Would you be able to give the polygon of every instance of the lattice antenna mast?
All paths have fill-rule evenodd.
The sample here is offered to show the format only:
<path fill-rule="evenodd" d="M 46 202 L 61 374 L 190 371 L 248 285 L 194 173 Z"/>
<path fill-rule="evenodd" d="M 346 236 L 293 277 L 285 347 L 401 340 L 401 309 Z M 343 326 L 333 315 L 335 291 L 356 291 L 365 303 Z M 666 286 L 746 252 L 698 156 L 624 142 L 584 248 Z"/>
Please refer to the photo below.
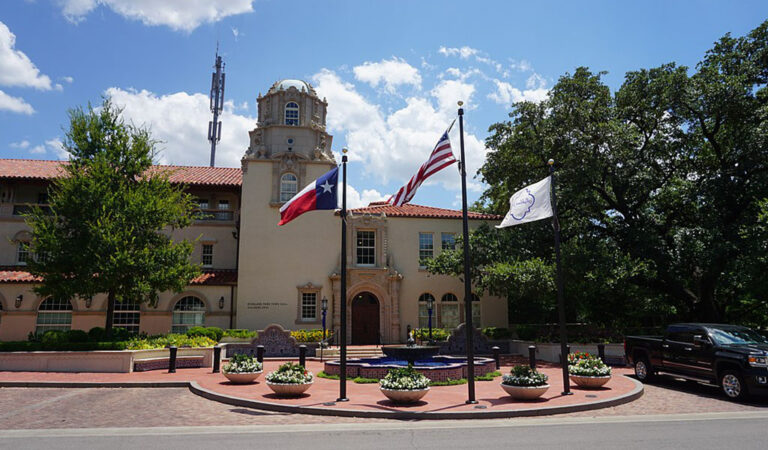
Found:
<path fill-rule="evenodd" d="M 212 73 L 212 78 L 210 94 L 210 109 L 213 114 L 213 120 L 209 121 L 208 134 L 208 139 L 211 143 L 211 149 L 210 166 L 214 168 L 215 162 L 215 158 L 216 146 L 221 138 L 222 123 L 219 119 L 219 114 L 222 112 L 224 101 L 225 78 L 224 67 L 221 56 L 218 55 L 218 44 L 217 46 L 215 65 L 216 72 Z"/>

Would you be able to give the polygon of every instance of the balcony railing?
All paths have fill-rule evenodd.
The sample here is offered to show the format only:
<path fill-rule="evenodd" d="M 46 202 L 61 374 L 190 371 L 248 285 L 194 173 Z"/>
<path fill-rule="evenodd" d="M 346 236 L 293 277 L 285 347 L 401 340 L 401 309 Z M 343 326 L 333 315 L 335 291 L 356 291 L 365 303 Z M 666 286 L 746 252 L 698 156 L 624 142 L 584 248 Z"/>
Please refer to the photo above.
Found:
<path fill-rule="evenodd" d="M 198 209 L 194 214 L 194 219 L 198 221 L 233 221 L 235 217 L 233 210 L 204 209 Z"/>

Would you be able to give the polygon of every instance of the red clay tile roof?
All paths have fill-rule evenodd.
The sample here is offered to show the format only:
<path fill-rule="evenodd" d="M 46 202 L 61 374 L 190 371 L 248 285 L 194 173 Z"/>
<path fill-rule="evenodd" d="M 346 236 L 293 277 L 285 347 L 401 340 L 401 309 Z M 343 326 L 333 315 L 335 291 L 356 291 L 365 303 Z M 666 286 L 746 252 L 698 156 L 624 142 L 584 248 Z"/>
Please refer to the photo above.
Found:
<path fill-rule="evenodd" d="M 240 187 L 242 183 L 242 170 L 238 168 L 191 166 L 155 165 L 151 171 L 168 171 L 171 182 L 202 186 L 225 186 Z M 38 180 L 49 180 L 62 175 L 61 165 L 67 161 L 7 159 L 0 159 L 0 178 L 9 179 Z"/>
<path fill-rule="evenodd" d="M 197 277 L 191 280 L 190 285 L 225 285 L 237 283 L 237 270 L 206 270 Z M 0 267 L 0 283 L 32 283 L 39 282 L 41 279 L 24 270 L 19 267 Z"/>
<path fill-rule="evenodd" d="M 349 211 L 354 214 L 384 214 L 388 217 L 430 218 L 462 219 L 462 211 L 410 204 L 406 204 L 398 207 L 390 205 L 385 202 L 373 202 L 366 207 L 353 209 Z M 503 216 L 491 214 L 480 213 L 469 211 L 468 218 L 472 220 L 502 220 Z"/>

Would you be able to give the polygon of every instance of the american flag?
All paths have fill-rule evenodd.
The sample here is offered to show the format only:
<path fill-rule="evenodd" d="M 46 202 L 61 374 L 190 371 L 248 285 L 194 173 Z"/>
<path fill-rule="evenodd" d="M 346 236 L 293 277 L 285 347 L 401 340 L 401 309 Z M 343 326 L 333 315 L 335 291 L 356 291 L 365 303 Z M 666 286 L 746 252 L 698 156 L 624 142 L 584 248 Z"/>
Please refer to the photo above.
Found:
<path fill-rule="evenodd" d="M 457 161 L 453 155 L 448 134 L 451 128 L 450 126 L 441 137 L 431 154 L 428 160 L 423 164 L 415 175 L 411 178 L 407 184 L 400 188 L 398 192 L 386 201 L 393 206 L 401 206 L 406 203 L 410 202 L 419 186 L 430 176 Z"/>

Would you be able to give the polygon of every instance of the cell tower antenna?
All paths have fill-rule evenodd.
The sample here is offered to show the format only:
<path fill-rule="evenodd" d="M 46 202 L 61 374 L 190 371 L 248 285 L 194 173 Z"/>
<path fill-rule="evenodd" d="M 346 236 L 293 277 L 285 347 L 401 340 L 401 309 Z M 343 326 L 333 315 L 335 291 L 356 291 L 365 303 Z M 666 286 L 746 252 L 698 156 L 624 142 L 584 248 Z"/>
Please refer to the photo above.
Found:
<path fill-rule="evenodd" d="M 219 45 L 217 41 L 215 61 L 215 71 L 212 75 L 210 95 L 210 109 L 213 114 L 213 120 L 209 121 L 208 132 L 208 139 L 211 143 L 210 167 L 215 167 L 215 160 L 216 144 L 220 141 L 221 137 L 222 122 L 218 119 L 223 109 L 225 82 L 224 64 L 221 57 L 217 54 Z"/>

